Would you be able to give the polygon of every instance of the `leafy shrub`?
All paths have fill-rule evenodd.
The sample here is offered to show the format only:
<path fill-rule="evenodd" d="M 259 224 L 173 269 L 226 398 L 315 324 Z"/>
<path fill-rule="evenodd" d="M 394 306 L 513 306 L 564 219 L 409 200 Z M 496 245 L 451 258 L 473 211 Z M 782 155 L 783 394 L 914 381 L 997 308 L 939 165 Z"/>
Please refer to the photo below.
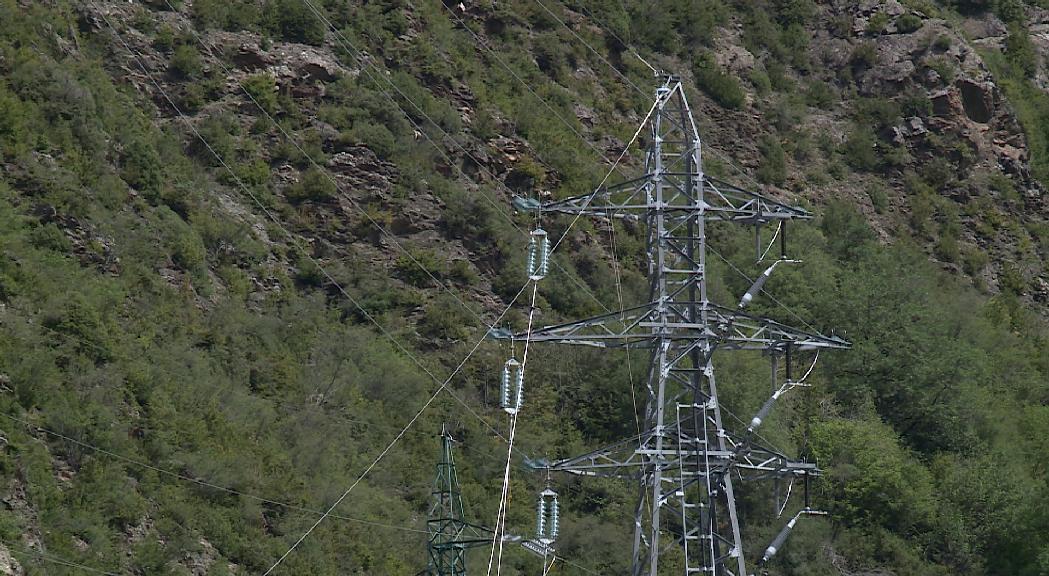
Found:
<path fill-rule="evenodd" d="M 772 84 L 768 75 L 763 69 L 756 66 L 751 71 L 748 76 L 750 83 L 754 86 L 755 90 L 759 96 L 765 96 L 772 90 Z"/>
<path fill-rule="evenodd" d="M 1025 17 L 1024 3 L 1020 0 L 994 0 L 994 13 L 1004 22 L 1010 24 L 1018 23 L 1023 24 Z"/>
<path fill-rule="evenodd" d="M 898 124 L 901 118 L 901 112 L 900 105 L 893 101 L 886 98 L 862 98 L 856 102 L 854 112 L 855 119 L 861 124 L 870 126 L 875 130 L 886 130 Z"/>
<path fill-rule="evenodd" d="M 60 228 L 53 223 L 50 223 L 33 228 L 29 237 L 32 244 L 37 247 L 62 253 L 66 253 L 71 250 L 72 246 L 69 240 Z"/>
<path fill-rule="evenodd" d="M 158 50 L 164 52 L 172 50 L 175 45 L 175 33 L 174 29 L 167 25 L 161 25 L 158 29 L 153 42 L 154 47 Z"/>
<path fill-rule="evenodd" d="M 354 124 L 348 135 L 350 140 L 364 145 L 374 152 L 381 158 L 388 160 L 395 151 L 397 147 L 396 140 L 394 136 L 386 126 L 370 122 L 360 122 Z"/>
<path fill-rule="evenodd" d="M 1015 263 L 1005 262 L 1004 261 L 999 279 L 1003 291 L 1016 295 L 1021 295 L 1025 292 L 1026 286 L 1026 282 L 1020 269 Z"/>
<path fill-rule="evenodd" d="M 946 262 L 957 262 L 960 256 L 960 251 L 957 238 L 954 234 L 945 234 L 940 236 L 934 249 L 935 254 L 942 260 Z"/>
<path fill-rule="evenodd" d="M 909 200 L 910 207 L 909 220 L 911 226 L 916 232 L 923 233 L 928 232 L 929 223 L 935 209 L 934 198 L 932 194 L 922 193 L 910 197 Z"/>
<path fill-rule="evenodd" d="M 173 74 L 181 78 L 186 79 L 193 78 L 200 74 L 202 69 L 202 65 L 199 53 L 193 45 L 188 44 L 184 44 L 175 48 L 170 61 L 170 68 Z"/>
<path fill-rule="evenodd" d="M 759 145 L 759 150 L 762 155 L 762 161 L 761 165 L 757 171 L 758 180 L 764 183 L 776 185 L 782 185 L 786 179 L 786 163 L 785 154 L 782 146 L 778 139 L 770 135 L 766 135 L 761 141 Z"/>
<path fill-rule="evenodd" d="M 949 84 L 953 83 L 956 73 L 955 67 L 948 58 L 940 57 L 930 58 L 925 61 L 925 65 L 939 75 L 944 84 Z"/>
<path fill-rule="evenodd" d="M 697 58 L 693 68 L 696 83 L 699 88 L 716 102 L 726 108 L 736 109 L 741 108 L 745 100 L 744 93 L 738 81 L 733 75 L 726 73 L 719 68 L 710 55 L 706 54 L 702 57 Z"/>
<path fill-rule="evenodd" d="M 901 114 L 905 117 L 919 117 L 924 118 L 931 114 L 932 110 L 932 104 L 928 96 L 921 91 L 917 90 L 908 90 L 901 97 L 899 106 Z"/>
<path fill-rule="evenodd" d="M 856 125 L 849 134 L 842 148 L 845 161 L 855 169 L 870 171 L 877 167 L 879 160 L 876 148 L 876 140 L 873 133 L 868 126 Z"/>
<path fill-rule="evenodd" d="M 426 306 L 425 315 L 419 327 L 421 334 L 428 337 L 455 340 L 464 340 L 468 335 L 468 327 L 471 323 L 471 318 L 461 303 L 450 294 L 442 293 Z"/>
<path fill-rule="evenodd" d="M 878 35 L 884 33 L 889 22 L 889 16 L 883 12 L 878 12 L 870 16 L 866 29 L 868 33 Z"/>
<path fill-rule="evenodd" d="M 903 33 L 912 33 L 922 28 L 923 22 L 921 18 L 911 13 L 906 13 L 901 15 L 896 19 L 895 24 L 898 32 Z"/>
<path fill-rule="evenodd" d="M 250 76 L 245 79 L 242 83 L 242 87 L 250 96 L 253 101 L 267 113 L 273 115 L 277 110 L 278 103 L 276 82 L 273 76 L 269 74 L 264 73 Z"/>
<path fill-rule="evenodd" d="M 435 285 L 435 277 L 438 281 L 444 274 L 444 263 L 432 250 L 407 248 L 407 254 L 401 254 L 393 265 L 397 276 L 406 282 L 417 287 L 430 287 Z"/>
<path fill-rule="evenodd" d="M 772 3 L 773 8 L 776 20 L 783 26 L 788 26 L 796 24 L 805 24 L 811 22 L 816 12 L 816 4 L 811 0 L 784 0 Z"/>
<path fill-rule="evenodd" d="M 337 194 L 337 186 L 324 171 L 312 166 L 303 173 L 300 181 L 288 187 L 285 191 L 285 196 L 290 202 L 299 203 L 306 201 L 312 201 L 321 202 L 329 200 Z"/>
<path fill-rule="evenodd" d="M 260 19 L 259 4 L 258 0 L 193 0 L 191 17 L 197 26 L 203 28 L 218 28 L 229 31 L 251 30 L 256 28 Z"/>
<path fill-rule="evenodd" d="M 836 99 L 836 95 L 833 89 L 828 83 L 817 80 L 814 80 L 808 83 L 805 94 L 805 101 L 810 106 L 822 109 L 827 109 Z"/>
<path fill-rule="evenodd" d="M 199 83 L 187 83 L 184 86 L 179 102 L 179 106 L 183 112 L 195 113 L 202 108 L 206 101 L 205 90 Z"/>
<path fill-rule="evenodd" d="M 263 17 L 264 27 L 271 33 L 288 41 L 319 45 L 324 39 L 326 31 L 326 26 L 316 14 L 305 3 L 298 0 L 268 0 L 263 7 Z"/>
<path fill-rule="evenodd" d="M 899 442 L 895 432 L 887 425 L 879 421 L 832 420 L 819 423 L 813 433 L 813 449 L 820 462 L 835 462 L 827 475 L 832 513 L 846 523 L 871 523 L 903 532 L 927 529 L 937 514 L 931 475 Z"/>
<path fill-rule="evenodd" d="M 923 170 L 923 179 L 936 191 L 941 190 L 955 180 L 956 175 L 956 171 L 952 164 L 946 159 L 942 157 L 938 157 L 927 163 Z"/>
<path fill-rule="evenodd" d="M 1006 59 L 1010 66 L 1020 74 L 1027 77 L 1032 77 L 1037 69 L 1037 55 L 1027 29 L 1020 24 L 1014 23 L 1009 26 L 1009 32 L 1006 38 L 1004 52 Z"/>
<path fill-rule="evenodd" d="M 883 185 L 875 183 L 868 186 L 867 189 L 867 194 L 876 213 L 882 214 L 888 206 L 888 196 L 885 188 Z"/>
<path fill-rule="evenodd" d="M 989 258 L 987 253 L 977 247 L 968 247 L 961 252 L 963 257 L 962 262 L 963 270 L 968 274 L 972 276 L 982 272 L 989 262 Z"/>
<path fill-rule="evenodd" d="M 135 139 L 123 150 L 121 176 L 128 185 L 148 194 L 154 194 L 158 192 L 163 179 L 163 169 L 159 155 L 154 147 L 148 142 L 141 139 Z"/>
<path fill-rule="evenodd" d="M 871 42 L 864 42 L 855 46 L 849 56 L 849 62 L 854 69 L 862 70 L 875 66 L 878 62 L 878 57 L 877 48 L 875 44 Z"/>

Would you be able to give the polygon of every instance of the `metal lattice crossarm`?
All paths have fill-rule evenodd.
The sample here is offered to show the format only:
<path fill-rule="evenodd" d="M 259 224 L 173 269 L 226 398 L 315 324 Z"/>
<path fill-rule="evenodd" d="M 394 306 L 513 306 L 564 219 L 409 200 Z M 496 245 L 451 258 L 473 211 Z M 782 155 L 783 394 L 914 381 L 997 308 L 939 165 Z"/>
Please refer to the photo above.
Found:
<path fill-rule="evenodd" d="M 526 337 L 535 342 L 554 342 L 605 348 L 649 348 L 665 339 L 672 341 L 672 349 L 693 347 L 698 340 L 710 340 L 722 349 L 745 350 L 782 351 L 788 344 L 796 351 L 823 349 L 847 349 L 850 345 L 846 340 L 835 336 L 826 336 L 798 329 L 767 318 L 760 317 L 715 304 L 708 304 L 709 319 L 706 324 L 689 321 L 687 303 L 671 302 L 662 309 L 657 302 L 572 322 L 535 329 L 530 332 L 513 333 L 500 329 L 492 329 L 488 335 L 494 339 L 523 341 Z M 659 318 L 665 313 L 672 321 L 660 322 Z M 670 329 L 666 332 L 653 332 L 656 327 Z"/>
<path fill-rule="evenodd" d="M 672 219 L 688 219 L 701 211 L 707 221 L 729 221 L 753 224 L 812 219 L 808 211 L 705 175 L 699 177 L 708 194 L 700 205 L 695 198 L 686 193 L 687 188 L 677 180 L 689 177 L 689 173 L 664 171 L 661 176 L 671 192 L 659 206 Z M 532 204 L 522 200 L 517 200 L 516 205 L 523 210 L 574 215 L 584 215 L 637 221 L 640 214 L 657 207 L 651 193 L 653 175 L 647 174 L 641 177 L 596 190 L 591 193 L 553 201 Z"/>
<path fill-rule="evenodd" d="M 649 432 L 642 435 L 617 442 L 586 454 L 558 461 L 534 463 L 533 467 L 556 472 L 565 472 L 575 475 L 636 480 L 656 467 L 666 470 L 677 469 L 683 460 L 699 458 L 709 459 L 711 473 L 720 476 L 731 470 L 746 479 L 760 479 L 795 476 L 804 474 L 819 475 L 819 469 L 811 463 L 794 461 L 780 452 L 736 438 L 729 439 L 729 449 L 706 449 L 702 443 L 681 443 L 680 440 L 688 437 L 680 434 L 672 427 L 665 435 L 666 441 L 660 450 L 652 448 L 655 433 Z M 687 485 L 705 476 L 706 469 L 696 471 L 687 471 L 683 476 Z M 736 451 L 735 446 L 745 447 Z"/>

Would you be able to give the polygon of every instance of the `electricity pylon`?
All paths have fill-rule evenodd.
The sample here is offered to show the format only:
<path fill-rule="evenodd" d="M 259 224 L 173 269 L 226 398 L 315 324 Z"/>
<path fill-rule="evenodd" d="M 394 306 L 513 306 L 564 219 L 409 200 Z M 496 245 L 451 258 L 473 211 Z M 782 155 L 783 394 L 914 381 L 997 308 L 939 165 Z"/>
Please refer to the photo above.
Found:
<path fill-rule="evenodd" d="M 466 560 L 466 549 L 482 546 L 491 542 L 492 530 L 466 521 L 465 514 L 452 451 L 452 438 L 445 428 L 441 434 L 441 452 L 432 491 L 432 504 L 427 523 L 428 535 L 428 563 L 427 576 L 463 576 L 467 575 Z"/>
<path fill-rule="evenodd" d="M 685 576 L 696 574 L 747 576 L 733 480 L 796 478 L 817 473 L 816 465 L 794 460 L 758 442 L 755 432 L 783 392 L 803 384 L 790 379 L 791 354 L 797 351 L 846 348 L 850 345 L 841 338 L 808 332 L 743 312 L 743 308 L 758 294 L 775 264 L 758 279 L 735 309 L 714 303 L 707 296 L 707 224 L 727 221 L 756 227 L 778 224 L 782 250 L 780 262 L 786 261 L 786 223 L 811 218 L 809 212 L 709 177 L 702 172 L 700 138 L 679 78 L 668 75 L 657 89 L 655 107 L 647 120 L 648 139 L 644 175 L 579 196 L 540 204 L 517 199 L 515 205 L 551 213 L 641 222 L 647 227 L 648 303 L 628 309 L 520 334 L 495 329 L 492 337 L 626 349 L 645 349 L 650 355 L 644 425 L 639 436 L 575 457 L 546 464 L 546 469 L 579 475 L 624 478 L 638 482 L 639 496 L 635 514 L 632 554 L 633 576 L 659 576 L 664 537 L 674 540 L 683 550 Z M 773 358 L 774 393 L 743 432 L 731 432 L 724 426 L 712 358 L 720 350 L 761 350 Z M 779 385 L 775 370 L 777 356 L 787 357 L 787 380 Z M 781 545 L 797 516 L 773 543 Z"/>

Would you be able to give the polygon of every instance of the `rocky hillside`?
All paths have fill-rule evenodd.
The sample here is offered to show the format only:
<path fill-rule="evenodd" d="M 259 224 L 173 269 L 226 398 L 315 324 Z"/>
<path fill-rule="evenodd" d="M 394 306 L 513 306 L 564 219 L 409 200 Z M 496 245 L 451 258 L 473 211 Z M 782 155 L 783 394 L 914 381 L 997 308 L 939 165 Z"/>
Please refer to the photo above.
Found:
<path fill-rule="evenodd" d="M 683 0 L 659 2 L 240 0 L 0 0 L 0 445 L 0 574 L 252 574 L 265 572 L 348 487 L 349 495 L 274 574 L 416 574 L 425 567 L 425 522 L 439 429 L 447 423 L 460 441 L 460 475 L 471 516 L 488 525 L 496 516 L 506 423 L 492 398 L 507 348 L 479 341 L 491 323 L 521 326 L 528 308 L 517 301 L 530 217 L 512 210 L 512 196 L 555 198 L 589 191 L 619 157 L 651 102 L 655 69 L 683 76 L 702 131 L 707 172 L 806 206 L 821 216 L 791 238 L 806 263 L 769 282 L 784 306 L 757 303 L 763 313 L 847 333 L 854 350 L 819 362 L 813 392 L 790 399 L 767 426 L 769 440 L 821 463 L 816 503 L 832 517 L 802 526 L 768 574 L 1049 574 L 1049 469 L 1049 352 L 1043 319 L 1049 310 L 1049 131 L 1049 9 L 1015 0 L 866 2 Z M 633 433 L 639 358 L 543 348 L 518 433 L 519 450 L 533 458 L 573 455 Z M 570 234 L 536 303 L 541 323 L 586 316 L 645 299 L 644 238 L 629 225 L 549 219 L 545 228 Z M 560 574 L 619 574 L 627 564 L 634 491 L 629 485 L 557 480 L 565 501 Z M 751 233 L 713 230 L 712 293 L 727 304 L 750 285 L 732 269 L 757 274 Z M 765 359 L 724 360 L 726 406 L 735 414 L 752 414 L 768 394 Z M 741 509 L 752 559 L 781 526 L 760 490 L 743 495 Z M 509 531 L 528 535 L 537 479 L 522 467 L 514 475 Z M 512 574 L 536 573 L 536 559 L 514 546 L 504 566 Z M 636 146 L 614 170 L 613 179 L 634 176 L 641 161 Z"/>

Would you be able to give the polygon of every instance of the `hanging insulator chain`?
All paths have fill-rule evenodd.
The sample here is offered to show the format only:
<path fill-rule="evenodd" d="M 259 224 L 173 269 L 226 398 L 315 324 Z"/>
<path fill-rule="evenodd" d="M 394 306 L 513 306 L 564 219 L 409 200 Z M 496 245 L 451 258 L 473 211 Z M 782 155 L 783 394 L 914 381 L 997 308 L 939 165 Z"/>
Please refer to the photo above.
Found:
<path fill-rule="evenodd" d="M 549 264 L 550 245 L 548 234 L 542 228 L 538 228 L 530 233 L 530 236 L 527 269 L 529 278 L 534 281 L 542 280 L 548 272 Z"/>
<path fill-rule="evenodd" d="M 538 541 L 546 545 L 552 544 L 557 538 L 559 531 L 559 506 L 557 493 L 548 488 L 541 492 L 537 501 L 537 514 L 536 537 Z"/>
<path fill-rule="evenodd" d="M 520 409 L 523 403 L 524 381 L 524 372 L 523 365 L 514 358 L 510 358 L 504 365 L 501 384 L 501 406 L 507 413 L 512 415 L 517 413 Z"/>

